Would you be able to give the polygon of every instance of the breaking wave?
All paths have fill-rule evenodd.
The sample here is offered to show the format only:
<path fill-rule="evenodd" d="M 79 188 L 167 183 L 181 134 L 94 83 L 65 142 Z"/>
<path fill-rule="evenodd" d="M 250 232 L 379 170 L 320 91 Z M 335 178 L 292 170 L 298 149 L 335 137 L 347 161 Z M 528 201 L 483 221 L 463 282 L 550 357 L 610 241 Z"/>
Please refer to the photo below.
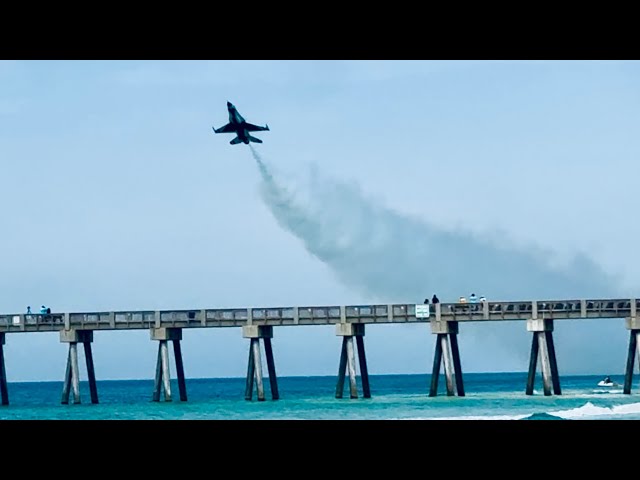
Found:
<path fill-rule="evenodd" d="M 613 418 L 631 415 L 637 416 L 640 415 L 640 403 L 634 403 L 609 407 L 593 405 L 590 401 L 581 406 L 565 410 L 554 410 L 547 412 L 533 412 L 528 414 L 506 415 L 476 415 L 444 417 L 418 417 L 410 418 L 413 420 L 573 420 L 584 419 Z"/>

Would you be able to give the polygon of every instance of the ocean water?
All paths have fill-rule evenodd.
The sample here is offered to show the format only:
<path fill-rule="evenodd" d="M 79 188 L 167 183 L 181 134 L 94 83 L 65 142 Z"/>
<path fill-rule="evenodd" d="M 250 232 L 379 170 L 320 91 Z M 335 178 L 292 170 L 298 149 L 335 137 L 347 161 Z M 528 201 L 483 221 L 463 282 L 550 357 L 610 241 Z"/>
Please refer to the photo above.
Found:
<path fill-rule="evenodd" d="M 430 375 L 370 375 L 372 399 L 362 399 L 360 378 L 358 382 L 360 399 L 349 399 L 347 378 L 343 399 L 335 399 L 336 376 L 284 377 L 277 379 L 281 400 L 270 401 L 269 382 L 265 381 L 266 402 L 257 402 L 255 395 L 251 402 L 244 399 L 245 378 L 186 379 L 188 402 L 179 402 L 177 381 L 172 383 L 173 402 L 152 402 L 153 380 L 97 381 L 100 404 L 91 405 L 87 382 L 81 382 L 81 405 L 60 405 L 62 382 L 9 383 L 10 406 L 0 407 L 0 420 L 68 419 L 82 420 L 119 419 L 134 420 L 188 419 L 243 420 L 265 419 L 280 420 L 319 420 L 326 419 L 407 420 L 424 419 L 443 420 L 611 420 L 640 419 L 640 388 L 634 385 L 631 395 L 624 395 L 621 388 L 597 388 L 601 375 L 561 376 L 562 395 L 545 397 L 542 393 L 542 380 L 537 378 L 534 396 L 525 396 L 526 372 L 513 373 L 471 373 L 464 375 L 466 397 L 448 396 L 442 377 L 437 397 L 428 397 Z M 622 385 L 624 378 L 612 376 L 612 380 Z"/>

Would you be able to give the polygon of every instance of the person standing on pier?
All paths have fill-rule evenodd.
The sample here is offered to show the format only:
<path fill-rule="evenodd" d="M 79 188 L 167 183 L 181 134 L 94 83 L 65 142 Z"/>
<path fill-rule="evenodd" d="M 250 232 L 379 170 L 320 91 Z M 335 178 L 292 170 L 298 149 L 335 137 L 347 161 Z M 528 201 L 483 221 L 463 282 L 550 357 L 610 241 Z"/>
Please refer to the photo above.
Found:
<path fill-rule="evenodd" d="M 435 313 L 436 309 L 436 306 L 434 306 L 440 302 L 437 296 L 434 294 L 432 298 L 432 306 L 430 307 L 430 311 Z"/>

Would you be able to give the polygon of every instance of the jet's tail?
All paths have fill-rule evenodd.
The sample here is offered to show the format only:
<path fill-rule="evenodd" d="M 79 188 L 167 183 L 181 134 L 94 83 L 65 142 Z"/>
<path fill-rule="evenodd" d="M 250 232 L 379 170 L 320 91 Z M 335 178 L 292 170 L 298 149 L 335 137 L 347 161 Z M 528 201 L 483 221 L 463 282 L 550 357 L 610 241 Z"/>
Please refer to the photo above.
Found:
<path fill-rule="evenodd" d="M 239 138 L 241 137 L 235 137 L 234 139 L 230 141 L 231 146 L 232 145 L 235 145 L 240 143 L 243 141 Z"/>
<path fill-rule="evenodd" d="M 250 135 L 247 135 L 247 139 L 248 138 L 250 142 L 259 143 L 263 143 L 262 140 L 259 139 Z"/>

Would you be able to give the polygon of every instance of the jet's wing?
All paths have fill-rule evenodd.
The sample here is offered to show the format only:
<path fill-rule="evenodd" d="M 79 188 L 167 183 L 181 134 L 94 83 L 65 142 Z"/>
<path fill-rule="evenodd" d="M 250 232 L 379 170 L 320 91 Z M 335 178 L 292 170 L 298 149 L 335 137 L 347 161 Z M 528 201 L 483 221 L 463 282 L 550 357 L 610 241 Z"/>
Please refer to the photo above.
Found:
<path fill-rule="evenodd" d="M 269 129 L 268 125 L 264 127 L 259 126 L 248 123 L 247 122 L 245 127 L 247 131 L 268 131 Z"/>
<path fill-rule="evenodd" d="M 229 123 L 218 129 L 213 128 L 214 132 L 217 133 L 231 133 L 236 131 L 231 123 Z"/>

